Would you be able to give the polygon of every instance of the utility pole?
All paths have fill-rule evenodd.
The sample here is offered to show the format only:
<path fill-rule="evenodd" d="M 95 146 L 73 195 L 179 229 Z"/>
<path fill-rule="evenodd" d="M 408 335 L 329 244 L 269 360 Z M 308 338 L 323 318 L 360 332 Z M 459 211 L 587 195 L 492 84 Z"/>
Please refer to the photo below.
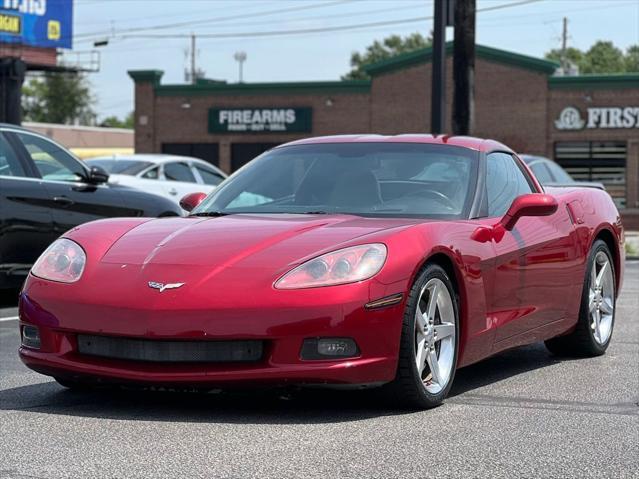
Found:
<path fill-rule="evenodd" d="M 434 23 L 433 44 L 431 106 L 431 131 L 433 135 L 439 134 L 444 131 L 446 104 L 445 84 L 446 78 L 446 48 L 445 44 L 446 36 L 446 26 L 453 24 L 453 10 L 454 0 L 435 0 L 434 5 Z"/>
<path fill-rule="evenodd" d="M 453 72 L 454 93 L 453 98 L 453 116 L 452 127 L 454 135 L 471 135 L 474 128 L 474 85 L 475 61 L 475 35 L 476 13 L 476 0 L 456 0 L 455 9 Z"/>
<path fill-rule="evenodd" d="M 5 58 L 0 58 L 0 121 L 17 125 L 21 125 L 21 90 L 27 68 L 25 63 L 21 59 Z"/>
<path fill-rule="evenodd" d="M 567 49 L 568 27 L 568 21 L 567 17 L 563 17 L 562 39 L 561 56 L 561 62 L 560 60 L 562 71 L 564 75 L 568 73 L 569 68 L 567 56 Z"/>
<path fill-rule="evenodd" d="M 196 37 L 193 32 L 191 35 L 191 68 L 190 79 L 192 84 L 196 84 L 197 80 L 196 75 Z"/>

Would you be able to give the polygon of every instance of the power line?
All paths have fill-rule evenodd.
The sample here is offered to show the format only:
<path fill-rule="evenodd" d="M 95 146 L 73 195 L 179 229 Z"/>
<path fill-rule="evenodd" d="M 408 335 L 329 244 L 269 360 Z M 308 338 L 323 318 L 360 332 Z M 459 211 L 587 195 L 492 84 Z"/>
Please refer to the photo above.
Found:
<path fill-rule="evenodd" d="M 353 12 L 339 13 L 327 15 L 298 17 L 294 18 L 284 18 L 278 19 L 287 22 L 285 23 L 295 22 L 318 21 L 328 20 L 334 18 L 360 17 L 363 16 L 375 15 L 383 13 L 396 12 L 404 10 L 413 10 L 416 8 L 413 4 L 409 6 L 395 7 L 372 10 Z M 234 27 L 243 26 L 260 25 L 264 23 L 263 21 L 253 21 L 251 22 L 235 22 L 221 26 L 224 27 Z M 75 43 L 89 42 L 93 42 L 93 38 L 89 40 L 81 40 Z"/>
<path fill-rule="evenodd" d="M 305 5 L 286 8 L 281 8 L 250 13 L 246 13 L 221 17 L 216 17 L 200 20 L 179 22 L 142 27 L 130 28 L 119 30 L 120 33 L 166 29 L 175 28 L 183 26 L 192 26 L 198 24 L 215 23 L 238 19 L 248 18 L 258 16 L 264 16 L 291 12 L 296 11 L 307 10 L 327 7 L 354 1 L 355 0 L 336 0 L 329 2 L 316 3 L 309 5 Z M 80 33 L 74 35 L 74 38 L 97 37 L 111 34 L 112 30 L 100 31 L 102 32 Z"/>
<path fill-rule="evenodd" d="M 271 31 L 251 32 L 217 33 L 203 33 L 197 34 L 198 37 L 205 38 L 239 38 L 262 37 L 286 35 L 296 35 L 300 34 L 333 32 L 383 26 L 388 26 L 421 22 L 427 20 L 431 20 L 433 16 L 424 16 L 393 20 L 354 24 L 331 27 L 326 27 L 299 29 Z M 186 38 L 191 34 L 176 34 L 165 33 L 163 34 L 139 34 L 123 35 L 119 37 L 123 39 L 132 38 Z M 520 0 L 522 1 L 477 9 L 478 12 L 492 11 L 539 2 L 545 0 Z"/>

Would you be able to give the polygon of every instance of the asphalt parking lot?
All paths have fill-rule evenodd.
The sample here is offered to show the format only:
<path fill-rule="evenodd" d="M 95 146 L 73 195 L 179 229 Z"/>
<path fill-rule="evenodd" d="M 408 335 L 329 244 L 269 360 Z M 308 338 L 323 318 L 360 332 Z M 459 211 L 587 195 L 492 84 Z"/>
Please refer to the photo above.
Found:
<path fill-rule="evenodd" d="M 449 400 L 436 410 L 416 412 L 397 411 L 380 402 L 369 392 L 308 391 L 291 393 L 262 391 L 222 394 L 129 391 L 76 393 L 67 391 L 48 378 L 26 370 L 17 357 L 18 338 L 14 307 L 0 309 L 0 478 L 259 477 L 382 477 L 485 477 L 614 478 L 639 477 L 639 262 L 628 263 L 611 347 L 604 357 L 576 360 L 556 359 L 540 344 L 513 350 L 459 371 Z"/>

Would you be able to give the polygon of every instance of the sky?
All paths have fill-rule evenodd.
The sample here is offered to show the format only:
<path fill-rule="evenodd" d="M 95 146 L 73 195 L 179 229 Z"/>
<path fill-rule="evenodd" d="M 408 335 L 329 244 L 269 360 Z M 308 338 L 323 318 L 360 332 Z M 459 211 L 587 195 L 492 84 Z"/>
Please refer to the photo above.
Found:
<path fill-rule="evenodd" d="M 247 59 L 244 65 L 244 82 L 259 82 L 337 80 L 348 71 L 351 52 L 363 50 L 375 40 L 392 34 L 407 35 L 417 31 L 427 34 L 432 30 L 433 0 L 74 0 L 74 56 L 93 50 L 100 51 L 100 70 L 88 75 L 97 101 L 95 108 L 100 119 L 113 115 L 123 117 L 133 109 L 133 83 L 126 73 L 130 69 L 156 69 L 165 71 L 161 83 L 184 83 L 191 33 L 196 35 L 197 67 L 205 71 L 206 77 L 237 82 L 239 69 L 233 55 L 240 50 L 246 52 Z M 639 0 L 477 0 L 476 43 L 542 58 L 549 49 L 560 47 L 563 16 L 568 18 L 568 45 L 586 50 L 597 40 L 609 40 L 622 49 L 639 42 Z M 329 32 L 308 32 L 294 35 L 252 36 L 257 32 L 332 28 L 351 25 L 348 29 Z M 352 25 L 394 21 L 398 23 L 357 28 Z M 94 48 L 93 41 L 107 38 L 108 46 Z M 242 37 L 208 37 L 204 36 L 248 34 Z M 452 40 L 453 30 L 448 27 L 447 37 Z"/>

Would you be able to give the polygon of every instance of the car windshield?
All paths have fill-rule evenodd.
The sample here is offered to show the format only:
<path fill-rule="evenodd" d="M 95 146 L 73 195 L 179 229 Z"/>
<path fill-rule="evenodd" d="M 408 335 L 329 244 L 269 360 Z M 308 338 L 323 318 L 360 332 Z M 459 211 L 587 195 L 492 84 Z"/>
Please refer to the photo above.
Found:
<path fill-rule="evenodd" d="M 550 170 L 555 177 L 556 181 L 567 184 L 571 183 L 575 181 L 568 173 L 555 163 L 551 161 L 548 161 L 547 165 Z"/>
<path fill-rule="evenodd" d="M 150 162 L 137 160 L 111 159 L 93 159 L 85 161 L 88 166 L 101 166 L 107 173 L 112 174 L 135 175 L 148 167 L 154 164 Z"/>
<path fill-rule="evenodd" d="M 194 210 L 193 214 L 280 213 L 342 213 L 366 216 L 398 216 L 448 218 L 462 218 L 467 216 L 477 175 L 478 153 L 461 147 L 415 143 L 329 143 L 285 146 L 269 151 L 256 159 L 237 172 Z"/>

